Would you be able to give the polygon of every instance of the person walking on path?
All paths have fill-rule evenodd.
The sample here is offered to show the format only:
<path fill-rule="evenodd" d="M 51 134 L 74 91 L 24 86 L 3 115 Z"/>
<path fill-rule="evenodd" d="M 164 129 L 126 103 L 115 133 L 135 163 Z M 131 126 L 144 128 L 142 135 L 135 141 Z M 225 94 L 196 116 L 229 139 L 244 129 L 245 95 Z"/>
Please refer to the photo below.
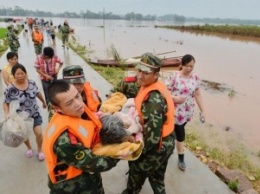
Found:
<path fill-rule="evenodd" d="M 6 35 L 7 39 L 11 52 L 15 52 L 17 53 L 18 51 L 19 46 L 20 48 L 19 38 L 18 38 L 16 33 L 15 33 L 12 25 L 9 25 L 7 28 L 7 33 Z"/>
<path fill-rule="evenodd" d="M 109 170 L 117 164 L 118 160 L 107 157 L 97 156 L 92 153 L 91 148 L 100 141 L 98 135 L 101 128 L 101 123 L 87 106 L 85 106 L 81 96 L 74 85 L 64 80 L 55 80 L 50 86 L 48 92 L 48 98 L 56 111 L 46 129 L 44 136 L 44 152 L 46 156 L 46 161 L 49 178 L 49 183 L 50 193 L 55 193 L 70 194 L 74 193 L 81 194 L 105 194 L 102 182 L 101 172 Z"/>
<path fill-rule="evenodd" d="M 50 33 L 53 46 L 57 45 L 56 44 L 55 35 L 55 25 L 54 27 L 52 21 L 50 24 Z"/>
<path fill-rule="evenodd" d="M 65 20 L 63 26 L 61 27 L 62 41 L 62 46 L 63 48 L 67 47 L 68 50 L 69 48 L 69 34 L 73 31 L 70 27 L 67 20 Z"/>
<path fill-rule="evenodd" d="M 44 39 L 43 33 L 40 30 L 39 32 L 39 28 L 36 24 L 36 26 L 34 26 L 34 31 L 32 33 L 32 42 L 33 40 L 36 55 L 38 55 L 42 53 L 42 51 Z"/>
<path fill-rule="evenodd" d="M 49 104 L 49 101 L 47 97 L 48 95 L 48 88 L 52 81 L 52 80 L 57 79 L 57 76 L 63 64 L 63 62 L 58 56 L 54 54 L 54 52 L 53 48 L 49 47 L 45 47 L 42 54 L 38 55 L 35 64 L 34 68 L 35 67 L 37 72 L 39 73 L 42 84 L 43 89 L 45 97 L 46 103 Z M 58 68 L 57 66 L 58 64 Z"/>
<path fill-rule="evenodd" d="M 168 164 L 168 160 L 173 152 L 174 148 L 174 104 L 170 92 L 162 82 L 158 80 L 161 63 L 161 60 L 157 57 L 150 53 L 146 53 L 142 55 L 141 60 L 136 66 L 137 71 L 137 81 L 140 86 L 137 96 L 135 98 L 136 107 L 143 126 L 144 142 L 144 148 L 142 153 L 138 159 L 129 163 L 129 173 L 127 187 L 121 194 L 139 194 L 147 177 L 155 194 L 166 194 L 164 181 L 166 169 Z"/>
<path fill-rule="evenodd" d="M 175 113 L 175 124 L 176 144 L 178 155 L 178 168 L 184 171 L 186 169 L 186 165 L 184 159 L 184 150 L 185 130 L 185 126 L 192 118 L 194 112 L 194 108 L 195 104 L 194 99 L 195 99 L 200 110 L 200 112 L 202 121 L 203 123 L 205 119 L 204 110 L 200 88 L 200 81 L 199 77 L 193 73 L 195 62 L 194 56 L 188 54 L 182 57 L 180 70 L 173 73 L 172 79 L 169 88 L 172 94 L 172 97 L 174 101 L 176 110 Z"/>
<path fill-rule="evenodd" d="M 6 56 L 8 61 L 8 64 L 3 68 L 2 72 L 2 76 L 4 81 L 7 87 L 12 81 L 13 83 L 14 79 L 14 78 L 12 74 L 12 68 L 14 65 L 18 63 L 18 54 L 15 52 L 8 52 Z"/>
<path fill-rule="evenodd" d="M 3 107 L 6 118 L 10 117 L 9 116 L 9 109 L 10 111 L 9 105 L 11 101 L 18 100 L 20 103 L 20 108 L 16 111 L 24 111 L 28 112 L 30 117 L 34 119 L 33 130 L 36 137 L 37 147 L 37 155 L 39 162 L 45 159 L 44 155 L 42 151 L 42 128 L 41 130 L 42 119 L 41 115 L 39 111 L 39 107 L 37 103 L 36 98 L 38 98 L 42 103 L 43 108 L 46 108 L 46 104 L 42 95 L 39 91 L 36 83 L 32 80 L 27 80 L 27 72 L 24 66 L 20 64 L 15 64 L 12 69 L 12 73 L 14 77 L 14 81 L 5 89 L 4 94 L 4 100 Z M 27 147 L 26 157 L 31 158 L 33 155 L 33 150 L 29 139 L 24 142 Z"/>

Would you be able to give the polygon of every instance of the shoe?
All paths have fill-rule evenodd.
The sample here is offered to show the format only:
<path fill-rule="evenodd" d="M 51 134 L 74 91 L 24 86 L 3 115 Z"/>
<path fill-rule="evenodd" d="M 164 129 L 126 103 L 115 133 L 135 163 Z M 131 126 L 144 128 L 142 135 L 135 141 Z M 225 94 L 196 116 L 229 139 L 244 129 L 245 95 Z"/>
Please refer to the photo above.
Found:
<path fill-rule="evenodd" d="M 43 161 L 45 158 L 44 153 L 40 152 L 37 154 L 37 156 L 39 161 Z"/>
<path fill-rule="evenodd" d="M 184 161 L 180 161 L 179 159 L 178 164 L 178 168 L 183 171 L 185 171 L 186 167 L 186 165 Z"/>
<path fill-rule="evenodd" d="M 33 155 L 33 150 L 27 150 L 26 152 L 26 156 L 27 158 L 31 158 Z"/>

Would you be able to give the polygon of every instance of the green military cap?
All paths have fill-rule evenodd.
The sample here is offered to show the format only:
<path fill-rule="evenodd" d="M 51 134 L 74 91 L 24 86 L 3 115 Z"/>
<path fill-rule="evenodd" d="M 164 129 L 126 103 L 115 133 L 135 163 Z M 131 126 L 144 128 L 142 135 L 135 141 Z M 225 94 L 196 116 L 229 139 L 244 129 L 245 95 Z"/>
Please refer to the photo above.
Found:
<path fill-rule="evenodd" d="M 73 84 L 76 83 L 85 83 L 86 81 L 83 69 L 81 66 L 77 65 L 72 65 L 68 66 L 64 68 L 62 73 L 63 77 L 63 79 L 68 81 Z"/>
<path fill-rule="evenodd" d="M 14 26 L 11 24 L 7 26 L 7 29 L 12 29 Z"/>
<path fill-rule="evenodd" d="M 160 68 L 162 63 L 160 59 L 156 56 L 151 53 L 144 53 L 141 57 L 140 61 L 138 62 L 137 63 L 137 64 L 135 68 L 149 73 L 153 71 L 153 69 L 158 69 Z"/>

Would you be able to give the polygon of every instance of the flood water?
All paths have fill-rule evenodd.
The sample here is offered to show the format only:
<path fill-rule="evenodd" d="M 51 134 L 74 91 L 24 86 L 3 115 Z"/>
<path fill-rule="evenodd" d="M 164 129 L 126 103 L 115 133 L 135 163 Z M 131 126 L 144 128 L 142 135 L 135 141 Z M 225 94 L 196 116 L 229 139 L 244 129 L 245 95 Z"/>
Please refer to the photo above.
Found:
<path fill-rule="evenodd" d="M 199 126 L 208 130 L 215 130 L 223 134 L 227 133 L 233 135 L 239 142 L 244 144 L 251 149 L 255 151 L 259 151 L 260 139 L 260 132 L 259 128 L 260 110 L 259 102 L 260 96 L 259 85 L 260 87 L 260 58 L 258 57 L 260 52 L 260 43 L 238 38 L 234 40 L 225 36 L 203 35 L 160 28 L 154 28 L 154 25 L 167 25 L 171 23 L 154 22 L 124 21 L 81 20 L 69 20 L 72 27 L 75 28 L 75 36 L 80 43 L 95 51 L 91 56 L 93 58 L 101 58 L 105 59 L 109 57 L 106 51 L 113 44 L 122 58 L 127 58 L 140 55 L 145 52 L 161 53 L 171 51 L 177 51 L 160 57 L 181 56 L 188 53 L 193 54 L 196 60 L 195 72 L 199 75 L 201 79 L 216 82 L 223 84 L 228 88 L 236 92 L 232 95 L 229 91 L 223 92 L 203 90 L 202 89 L 207 118 L 207 124 Z M 198 116 L 194 115 L 194 121 L 198 120 Z M 105 24 L 105 28 L 99 27 Z"/>
<path fill-rule="evenodd" d="M 234 39 L 223 36 L 197 34 L 159 28 L 154 28 L 154 25 L 167 25 L 172 24 L 168 22 L 120 21 L 86 20 L 80 19 L 69 19 L 70 26 L 76 30 L 74 35 L 81 45 L 85 45 L 94 52 L 90 54 L 90 58 L 108 59 L 107 49 L 113 44 L 122 58 L 127 58 L 140 55 L 145 52 L 160 53 L 171 51 L 177 51 L 173 53 L 165 55 L 161 55 L 161 57 L 181 56 L 185 54 L 191 54 L 195 57 L 196 62 L 194 71 L 199 75 L 201 79 L 223 84 L 228 88 L 236 92 L 228 91 L 224 92 L 204 90 L 202 92 L 206 114 L 207 123 L 198 125 L 203 130 L 213 130 L 220 133 L 230 135 L 256 153 L 259 149 L 260 141 L 260 131 L 259 127 L 260 115 L 260 104 L 258 101 L 260 98 L 260 91 L 258 90 L 260 85 L 260 45 L 257 41 L 241 39 L 238 38 Z M 62 24 L 64 19 L 52 19 L 55 25 Z M 199 120 L 197 113 L 193 119 L 194 124 Z"/>

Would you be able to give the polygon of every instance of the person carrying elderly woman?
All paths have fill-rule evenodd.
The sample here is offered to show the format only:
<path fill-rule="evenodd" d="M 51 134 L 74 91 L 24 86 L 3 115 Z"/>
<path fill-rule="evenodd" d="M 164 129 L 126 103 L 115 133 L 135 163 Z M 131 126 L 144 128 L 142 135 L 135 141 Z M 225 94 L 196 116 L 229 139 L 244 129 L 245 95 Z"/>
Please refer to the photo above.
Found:
<path fill-rule="evenodd" d="M 137 160 L 129 162 L 129 173 L 127 187 L 122 193 L 125 194 L 136 194 L 140 192 L 147 177 L 149 181 L 154 193 L 159 194 L 166 194 L 164 179 L 168 161 L 174 149 L 174 106 L 170 91 L 167 88 L 162 82 L 158 80 L 161 63 L 161 59 L 150 53 L 146 53 L 142 55 L 140 62 L 138 62 L 136 66 L 137 72 L 137 82 L 140 88 L 135 99 L 135 105 L 143 127 L 144 143 L 144 148 L 140 156 Z"/>
<path fill-rule="evenodd" d="M 93 113 L 84 103 L 80 94 L 74 85 L 63 80 L 54 80 L 49 87 L 48 98 L 56 111 L 46 129 L 44 136 L 44 151 L 46 155 L 46 163 L 48 172 L 50 193 L 69 194 L 105 194 L 102 182 L 101 172 L 109 170 L 117 164 L 118 160 L 108 157 L 98 156 L 93 154 L 92 149 L 95 144 L 99 142 L 98 134 L 102 124 L 100 122 Z"/>

